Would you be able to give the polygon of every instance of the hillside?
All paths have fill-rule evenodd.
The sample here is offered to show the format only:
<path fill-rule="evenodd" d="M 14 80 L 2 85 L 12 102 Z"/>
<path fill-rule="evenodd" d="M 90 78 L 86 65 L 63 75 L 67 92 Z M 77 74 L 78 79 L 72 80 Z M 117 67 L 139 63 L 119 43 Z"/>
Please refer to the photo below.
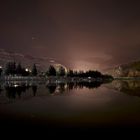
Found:
<path fill-rule="evenodd" d="M 56 67 L 62 66 L 64 67 L 63 65 L 58 62 L 56 62 L 58 61 L 51 58 L 44 57 L 40 57 L 42 58 L 31 56 L 33 55 L 28 55 L 14 52 L 10 52 L 3 50 L 5 49 L 0 49 L 0 66 L 5 67 L 5 64 L 10 61 L 14 61 L 18 63 L 20 63 L 24 66 L 30 68 L 31 68 L 33 64 L 36 64 L 37 68 L 41 71 L 46 71 L 46 70 L 49 66 L 50 65 L 54 65 Z"/>
<path fill-rule="evenodd" d="M 113 68 L 110 68 L 105 71 L 107 72 L 105 73 L 110 74 L 115 77 L 140 77 L 140 61 L 136 61 L 129 63 L 120 65 Z"/>

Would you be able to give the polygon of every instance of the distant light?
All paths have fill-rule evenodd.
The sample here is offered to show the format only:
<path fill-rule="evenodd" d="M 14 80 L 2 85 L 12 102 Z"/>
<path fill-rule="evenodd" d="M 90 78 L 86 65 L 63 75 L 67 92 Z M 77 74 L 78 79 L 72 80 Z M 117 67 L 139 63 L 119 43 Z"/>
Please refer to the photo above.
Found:
<path fill-rule="evenodd" d="M 24 70 L 27 72 L 30 70 L 27 68 Z"/>
<path fill-rule="evenodd" d="M 88 79 L 91 79 L 91 77 L 88 77 Z"/>
<path fill-rule="evenodd" d="M 0 69 L 2 69 L 2 66 L 0 66 Z"/>
<path fill-rule="evenodd" d="M 18 87 L 17 83 L 16 85 L 15 83 L 14 87 Z"/>

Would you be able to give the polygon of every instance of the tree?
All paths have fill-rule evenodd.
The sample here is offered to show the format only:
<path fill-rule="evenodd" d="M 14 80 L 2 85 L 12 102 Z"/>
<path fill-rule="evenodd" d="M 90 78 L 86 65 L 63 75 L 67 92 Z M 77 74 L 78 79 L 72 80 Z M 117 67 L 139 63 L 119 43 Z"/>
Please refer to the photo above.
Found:
<path fill-rule="evenodd" d="M 34 63 L 32 70 L 32 76 L 37 76 L 37 69 L 35 64 Z"/>
<path fill-rule="evenodd" d="M 1 67 L 0 69 L 0 77 L 1 75 L 3 70 L 2 69 Z"/>
<path fill-rule="evenodd" d="M 16 74 L 16 63 L 14 62 L 9 62 L 6 64 L 5 73 L 6 75 L 10 75 L 11 74 L 12 75 Z"/>
<path fill-rule="evenodd" d="M 68 70 L 67 75 L 69 77 L 73 77 L 74 75 L 73 74 L 73 70 Z"/>
<path fill-rule="evenodd" d="M 22 70 L 22 76 L 29 76 L 30 74 L 29 70 L 28 72 L 24 67 Z"/>
<path fill-rule="evenodd" d="M 17 63 L 13 62 L 11 64 L 11 74 L 14 75 L 16 74 L 16 64 Z"/>
<path fill-rule="evenodd" d="M 50 66 L 47 73 L 49 77 L 50 76 L 56 76 L 56 68 L 55 70 L 54 66 L 50 65 Z"/>
<path fill-rule="evenodd" d="M 77 77 L 78 76 L 78 72 L 75 70 L 73 73 L 74 77 Z"/>
<path fill-rule="evenodd" d="M 9 75 L 10 71 L 10 65 L 11 64 L 7 63 L 5 69 L 5 75 Z"/>
<path fill-rule="evenodd" d="M 65 76 L 66 73 L 64 68 L 61 66 L 58 71 L 58 76 Z"/>
<path fill-rule="evenodd" d="M 16 71 L 17 76 L 18 75 L 22 75 L 23 70 L 22 69 L 20 62 L 17 66 Z"/>

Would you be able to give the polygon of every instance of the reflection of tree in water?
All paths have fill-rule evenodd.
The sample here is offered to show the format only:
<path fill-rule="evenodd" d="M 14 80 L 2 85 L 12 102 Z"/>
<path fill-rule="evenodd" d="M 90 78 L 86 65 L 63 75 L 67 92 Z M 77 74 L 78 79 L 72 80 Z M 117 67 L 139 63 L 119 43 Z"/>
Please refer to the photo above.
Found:
<path fill-rule="evenodd" d="M 27 89 L 29 89 L 29 87 L 24 85 L 21 86 L 16 86 L 18 87 L 10 86 L 5 86 L 6 95 L 8 98 L 12 98 L 15 99 L 17 94 L 20 99 L 22 93 L 26 92 Z"/>
<path fill-rule="evenodd" d="M 55 85 L 57 84 L 48 84 L 46 87 L 51 95 L 52 94 L 55 92 L 57 86 Z"/>
<path fill-rule="evenodd" d="M 111 85 L 113 88 L 114 89 L 126 94 L 134 96 L 139 96 L 140 98 L 140 81 L 139 80 L 133 81 L 135 80 L 126 80 L 128 81 L 124 80 L 126 81 L 122 80 L 115 80 Z"/>
<path fill-rule="evenodd" d="M 22 89 L 25 87 L 20 87 L 20 86 L 16 88 L 15 88 L 19 98 L 21 97 Z"/>
<path fill-rule="evenodd" d="M 92 89 L 97 88 L 103 83 L 99 82 L 87 82 L 81 81 L 83 82 L 78 82 L 62 83 L 50 83 L 46 85 L 46 87 L 48 91 L 49 94 L 52 94 L 56 92 L 57 93 L 61 93 L 59 94 L 66 92 L 64 91 L 68 90 L 87 88 Z M 29 89 L 31 88 L 32 90 L 33 96 L 36 96 L 37 90 L 37 85 L 34 85 L 30 86 L 26 84 L 12 85 L 6 84 L 5 86 L 6 96 L 9 98 L 14 98 L 12 99 L 16 98 L 17 95 L 20 98 L 22 94 L 23 93 L 24 93 Z"/>
<path fill-rule="evenodd" d="M 67 82 L 67 86 L 68 90 L 72 90 L 74 87 L 74 83 L 72 82 L 68 83 Z"/>
<path fill-rule="evenodd" d="M 15 100 L 16 96 L 16 88 L 14 87 L 5 87 L 6 92 L 6 96 L 9 98 L 14 98 Z"/>
<path fill-rule="evenodd" d="M 67 90 L 80 89 L 81 89 L 85 87 L 91 89 L 97 88 L 100 87 L 102 83 L 100 82 L 69 82 L 71 83 L 66 83 L 52 84 L 52 83 L 47 85 L 46 87 L 51 95 L 53 93 L 56 91 L 56 87 L 57 89 L 57 93 L 63 93 Z"/>
<path fill-rule="evenodd" d="M 36 96 L 37 90 L 37 86 L 35 85 L 32 86 L 33 95 Z"/>
<path fill-rule="evenodd" d="M 1 94 L 3 90 L 0 84 L 0 94 Z"/>
<path fill-rule="evenodd" d="M 139 96 L 140 98 L 140 81 L 124 81 L 121 83 L 121 87 L 120 91 L 127 94 L 134 96 Z"/>
<path fill-rule="evenodd" d="M 80 88 L 84 88 L 85 87 L 91 89 L 100 87 L 102 83 L 100 82 L 78 82 L 80 83 L 76 83 L 76 87 Z"/>
<path fill-rule="evenodd" d="M 67 86 L 69 90 L 76 89 L 80 88 L 81 89 L 85 87 L 86 88 L 87 88 L 91 89 L 100 87 L 102 83 L 100 82 L 78 82 L 74 83 L 67 83 Z"/>
<path fill-rule="evenodd" d="M 63 83 L 60 83 L 59 86 L 59 92 L 62 93 L 65 91 L 65 85 L 67 84 Z"/>

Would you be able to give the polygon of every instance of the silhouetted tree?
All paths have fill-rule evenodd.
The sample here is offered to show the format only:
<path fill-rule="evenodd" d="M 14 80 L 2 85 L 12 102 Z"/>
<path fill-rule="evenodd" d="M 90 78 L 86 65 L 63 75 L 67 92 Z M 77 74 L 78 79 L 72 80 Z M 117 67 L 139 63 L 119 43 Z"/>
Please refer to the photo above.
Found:
<path fill-rule="evenodd" d="M 74 70 L 68 70 L 67 75 L 67 77 L 73 77 L 74 76 L 73 71 Z"/>
<path fill-rule="evenodd" d="M 1 67 L 0 69 L 0 77 L 1 75 L 3 70 L 2 69 Z"/>
<path fill-rule="evenodd" d="M 8 62 L 5 67 L 5 75 L 9 75 L 10 71 L 10 66 Z"/>
<path fill-rule="evenodd" d="M 56 68 L 55 70 L 54 66 L 50 65 L 50 66 L 47 73 L 48 76 L 56 76 Z"/>
<path fill-rule="evenodd" d="M 78 76 L 78 72 L 76 71 L 73 72 L 74 77 L 77 77 Z"/>
<path fill-rule="evenodd" d="M 32 70 L 32 76 L 37 76 L 37 69 L 35 64 L 34 63 Z"/>
<path fill-rule="evenodd" d="M 16 63 L 15 62 L 11 62 L 11 74 L 14 75 L 16 74 Z"/>
<path fill-rule="evenodd" d="M 29 76 L 30 74 L 30 72 L 28 71 L 25 70 L 27 69 L 23 68 L 22 71 L 22 76 Z"/>
<path fill-rule="evenodd" d="M 65 76 L 66 73 L 64 68 L 61 66 L 58 71 L 58 76 Z"/>
<path fill-rule="evenodd" d="M 18 75 L 22 75 L 23 70 L 22 69 L 20 62 L 17 66 L 16 71 L 17 76 Z"/>
<path fill-rule="evenodd" d="M 78 77 L 84 77 L 84 72 L 83 71 L 79 71 L 78 73 Z"/>
<path fill-rule="evenodd" d="M 7 75 L 12 75 L 16 74 L 16 63 L 14 62 L 9 62 L 6 64 L 5 73 Z"/>

